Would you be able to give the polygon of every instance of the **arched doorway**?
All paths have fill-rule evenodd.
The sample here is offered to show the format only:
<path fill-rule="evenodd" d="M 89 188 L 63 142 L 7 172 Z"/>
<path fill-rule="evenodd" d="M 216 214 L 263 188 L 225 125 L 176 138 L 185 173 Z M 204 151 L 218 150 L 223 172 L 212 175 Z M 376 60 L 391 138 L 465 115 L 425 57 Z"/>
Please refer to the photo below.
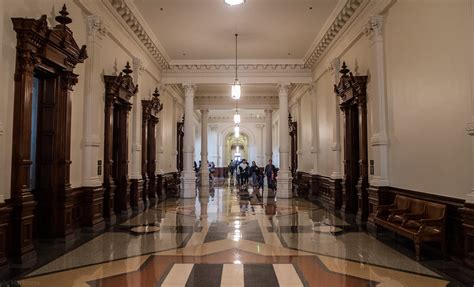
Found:
<path fill-rule="evenodd" d="M 226 163 L 231 162 L 229 161 L 234 160 L 249 159 L 249 136 L 245 133 L 240 133 L 240 136 L 236 138 L 233 133 L 228 133 L 225 138 L 225 154 L 224 158 Z"/>

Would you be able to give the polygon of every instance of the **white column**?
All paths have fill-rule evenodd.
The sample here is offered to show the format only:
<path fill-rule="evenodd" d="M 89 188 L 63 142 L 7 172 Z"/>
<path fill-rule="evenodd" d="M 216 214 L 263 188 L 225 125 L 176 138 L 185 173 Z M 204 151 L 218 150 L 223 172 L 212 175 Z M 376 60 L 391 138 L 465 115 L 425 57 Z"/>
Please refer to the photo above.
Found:
<path fill-rule="evenodd" d="M 273 150 L 272 139 L 272 127 L 273 129 L 272 122 L 272 110 L 265 110 L 265 142 L 265 160 L 264 158 L 265 165 L 268 161 L 268 160 L 272 159 L 272 153 L 273 155 L 272 148 Z"/>
<path fill-rule="evenodd" d="M 283 198 L 292 198 L 292 186 L 290 173 L 289 166 L 289 127 L 287 122 L 289 113 L 288 112 L 288 102 L 289 84 L 279 84 L 279 117 L 280 123 L 279 127 L 280 139 L 279 144 L 280 164 L 280 168 L 278 173 L 277 186 L 277 193 L 278 197 Z"/>
<path fill-rule="evenodd" d="M 211 148 L 210 161 L 213 161 L 216 166 L 217 167 L 221 166 L 219 162 L 220 160 L 219 154 L 218 135 L 217 131 L 218 125 L 216 124 L 211 124 L 213 125 L 209 125 L 210 133 L 210 142 L 208 142 L 208 145 L 212 147 Z"/>
<path fill-rule="evenodd" d="M 317 175 L 319 171 L 318 165 L 319 139 L 319 129 L 317 109 L 317 93 L 316 84 L 312 83 L 310 86 L 311 100 L 311 106 L 312 104 L 311 112 L 312 110 L 311 117 L 311 151 L 313 163 L 313 166 L 311 170 L 311 174 Z"/>
<path fill-rule="evenodd" d="M 371 129 L 370 144 L 372 147 L 372 159 L 374 162 L 374 173 L 369 176 L 370 186 L 389 186 L 388 161 L 388 148 L 389 142 L 387 128 L 387 110 L 386 105 L 387 101 L 386 97 L 384 57 L 384 44 L 382 28 L 383 22 L 383 16 L 377 15 L 371 17 L 365 34 L 370 38 L 370 50 L 372 59 L 370 68 L 371 72 L 371 91 L 369 92 L 370 118 Z"/>
<path fill-rule="evenodd" d="M 84 97 L 83 136 L 83 164 L 82 168 L 83 172 L 82 181 L 82 185 L 88 187 L 95 187 L 103 185 L 101 177 L 98 173 L 98 161 L 103 159 L 103 148 L 101 148 L 100 125 L 101 119 L 98 117 L 103 114 L 103 107 L 102 98 L 96 96 L 103 94 L 103 86 L 100 81 L 101 67 L 101 61 L 100 52 L 102 39 L 106 34 L 106 30 L 100 17 L 93 15 L 87 17 L 88 32 L 87 43 L 87 49 L 89 58 L 86 62 L 85 67 L 86 71 L 84 75 L 85 85 Z"/>
<path fill-rule="evenodd" d="M 333 131 L 333 143 L 332 150 L 335 154 L 334 170 L 330 177 L 333 179 L 342 179 L 341 162 L 342 162 L 341 157 L 341 139 L 340 132 L 341 124 L 340 115 L 341 113 L 339 105 L 339 100 L 335 98 L 335 107 L 334 105 L 335 114 L 334 112 L 335 120 Z M 331 61 L 331 67 L 335 75 L 335 83 L 337 83 L 339 79 L 340 58 L 336 58 Z M 333 94 L 334 98 L 337 97 Z"/>
<path fill-rule="evenodd" d="M 257 124 L 256 126 L 259 132 L 259 136 L 257 140 L 258 144 L 257 155 L 257 165 L 261 166 L 265 166 L 266 165 L 265 161 L 264 152 L 264 131 L 265 125 L 263 124 Z"/>
<path fill-rule="evenodd" d="M 201 164 L 202 162 L 200 174 L 201 178 L 201 186 L 209 186 L 209 173 L 207 161 L 208 161 L 208 117 L 209 111 L 204 109 L 202 110 L 201 111 Z"/>
<path fill-rule="evenodd" d="M 133 97 L 132 122 L 132 135 L 131 172 L 130 179 L 142 179 L 141 170 L 141 152 L 142 148 L 141 143 L 141 138 L 142 122 L 141 118 L 142 114 L 141 99 L 140 92 Z M 140 75 L 143 69 L 142 61 L 138 58 L 134 57 L 132 63 L 134 83 L 138 84 Z"/>
<path fill-rule="evenodd" d="M 177 153 L 178 155 L 177 146 L 177 122 L 181 120 L 180 119 L 178 120 L 177 110 L 178 108 L 178 104 L 177 100 L 173 96 L 173 101 L 171 122 L 172 130 L 171 137 L 172 135 L 171 142 L 172 143 L 171 150 L 172 150 L 171 155 L 171 170 L 175 172 L 177 172 L 178 171 L 177 166 Z"/>
<path fill-rule="evenodd" d="M 297 112 L 296 114 L 296 118 L 294 119 L 297 123 L 297 156 L 298 166 L 297 171 L 301 171 L 302 155 L 303 154 L 302 147 L 302 125 L 301 104 L 301 97 L 302 99 L 301 95 L 298 99 L 297 97 L 296 104 L 295 102 Z"/>
<path fill-rule="evenodd" d="M 164 132 L 163 125 L 163 118 L 160 116 L 163 114 L 158 114 L 159 121 L 156 128 L 156 163 L 157 161 L 156 168 L 156 172 L 161 175 L 164 174 L 164 169 L 166 168 L 165 163 L 165 158 L 163 140 L 164 137 L 163 132 Z M 167 94 L 167 87 L 164 85 L 160 85 L 158 89 L 162 99 L 164 99 L 166 94 Z"/>
<path fill-rule="evenodd" d="M 195 172 L 193 169 L 193 155 L 194 151 L 195 135 L 193 127 L 194 115 L 194 96 L 195 86 L 190 84 L 183 84 L 185 92 L 184 114 L 185 114 L 184 126 L 183 155 L 184 159 L 182 177 L 182 198 L 194 198 L 196 195 L 196 189 Z"/>

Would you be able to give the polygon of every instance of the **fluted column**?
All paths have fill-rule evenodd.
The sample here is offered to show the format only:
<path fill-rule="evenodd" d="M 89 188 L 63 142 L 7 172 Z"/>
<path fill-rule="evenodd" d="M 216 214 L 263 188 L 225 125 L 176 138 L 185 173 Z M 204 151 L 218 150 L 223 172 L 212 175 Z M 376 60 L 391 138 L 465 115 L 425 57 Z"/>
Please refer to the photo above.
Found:
<path fill-rule="evenodd" d="M 342 179 L 341 164 L 341 148 L 340 125 L 341 127 L 340 120 L 340 109 L 338 100 L 336 99 L 334 108 L 335 112 L 334 113 L 335 121 L 333 131 L 333 141 L 332 150 L 335 154 L 334 159 L 334 169 L 331 175 L 331 179 Z M 331 62 L 331 66 L 335 74 L 335 83 L 338 83 L 339 79 L 340 58 L 336 58 Z"/>
<path fill-rule="evenodd" d="M 273 147 L 272 142 L 272 110 L 265 110 L 265 160 L 264 158 L 265 164 L 269 161 L 268 160 L 272 159 L 272 151 Z"/>
<path fill-rule="evenodd" d="M 201 186 L 209 186 L 209 171 L 207 167 L 208 157 L 208 115 L 209 111 L 204 109 L 201 112 L 201 168 L 200 172 L 201 180 Z M 202 190 L 199 195 L 202 196 L 208 196 L 208 194 L 202 194 Z"/>
<path fill-rule="evenodd" d="M 312 83 L 310 87 L 312 111 L 311 116 L 311 150 L 313 165 L 312 164 L 311 174 L 316 175 L 318 174 L 318 162 L 319 140 L 319 128 L 317 110 L 317 93 L 316 84 Z"/>
<path fill-rule="evenodd" d="M 95 96 L 98 94 L 103 94 L 104 90 L 101 80 L 101 63 L 100 50 L 102 46 L 102 41 L 106 34 L 106 30 L 103 22 L 101 18 L 95 15 L 87 16 L 88 33 L 87 42 L 88 55 L 89 57 L 86 63 L 84 77 L 85 82 L 84 89 L 83 139 L 83 154 L 82 177 L 82 186 L 85 187 L 84 202 L 87 211 L 84 224 L 93 231 L 102 230 L 105 226 L 101 208 L 103 204 L 102 170 L 97 170 L 103 166 L 99 166 L 98 161 L 102 161 L 103 155 L 103 150 L 101 146 L 100 134 L 99 118 L 103 113 L 101 109 L 103 98 Z"/>
<path fill-rule="evenodd" d="M 371 113 L 371 122 L 370 120 L 371 130 L 370 144 L 372 147 L 373 173 L 370 177 L 370 186 L 389 186 L 388 161 L 388 148 L 389 142 L 387 128 L 387 116 L 385 82 L 385 70 L 384 63 L 385 59 L 384 52 L 384 43 L 382 31 L 383 20 L 383 16 L 379 15 L 371 16 L 366 32 L 370 42 L 370 50 L 372 59 L 371 76 L 371 96 L 369 101 Z"/>
<path fill-rule="evenodd" d="M 195 136 L 193 126 L 194 98 L 195 86 L 190 84 L 185 84 L 183 85 L 185 92 L 185 109 L 184 129 L 183 152 L 184 161 L 183 165 L 182 180 L 182 192 L 181 196 L 184 198 L 194 198 L 196 195 L 196 189 L 195 172 L 193 169 L 193 156 L 194 150 Z"/>
<path fill-rule="evenodd" d="M 263 124 L 257 124 L 256 127 L 258 129 L 259 133 L 259 140 L 257 152 L 257 157 L 256 155 L 257 161 L 257 165 L 261 166 L 265 166 L 266 165 L 264 155 L 264 133 L 265 125 Z"/>
<path fill-rule="evenodd" d="M 141 99 L 140 92 L 133 97 L 132 122 L 132 147 L 131 174 L 130 178 L 133 180 L 139 180 L 141 183 L 141 151 L 142 147 L 141 138 L 141 129 L 142 131 L 141 122 L 141 109 L 139 103 L 141 103 Z M 142 60 L 134 56 L 132 64 L 134 73 L 133 74 L 135 84 L 139 82 L 140 75 L 143 70 L 143 65 Z"/>
<path fill-rule="evenodd" d="M 279 126 L 279 134 L 280 140 L 279 144 L 280 164 L 280 169 L 278 173 L 277 184 L 277 193 L 278 197 L 283 198 L 292 198 L 292 188 L 290 172 L 289 167 L 289 127 L 286 122 L 288 118 L 288 97 L 289 89 L 290 85 L 286 83 L 279 85 L 279 116 L 281 123 Z"/>
<path fill-rule="evenodd" d="M 101 177 L 97 172 L 97 161 L 102 158 L 100 143 L 100 128 L 97 124 L 99 117 L 102 114 L 100 101 L 103 100 L 95 95 L 99 94 L 103 94 L 103 88 L 99 79 L 101 72 L 100 52 L 102 40 L 106 34 L 106 30 L 100 17 L 93 15 L 87 18 L 88 29 L 87 48 L 89 58 L 86 62 L 84 78 L 85 82 L 84 93 L 84 98 L 83 149 L 83 170 L 82 185 L 88 187 L 96 187 L 102 185 Z"/>

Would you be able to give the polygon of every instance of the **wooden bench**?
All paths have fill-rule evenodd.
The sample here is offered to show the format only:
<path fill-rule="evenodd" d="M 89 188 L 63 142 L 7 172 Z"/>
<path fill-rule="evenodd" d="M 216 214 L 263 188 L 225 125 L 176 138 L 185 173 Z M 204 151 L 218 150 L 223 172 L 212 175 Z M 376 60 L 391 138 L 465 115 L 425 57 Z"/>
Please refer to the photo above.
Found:
<path fill-rule="evenodd" d="M 171 174 L 166 174 L 162 177 L 164 177 L 164 186 L 163 186 L 166 193 L 166 198 L 173 197 L 177 198 L 180 196 L 179 192 L 180 180 L 177 173 L 169 173 Z"/>
<path fill-rule="evenodd" d="M 414 241 L 416 253 L 416 259 L 420 260 L 420 251 L 422 242 L 431 241 L 435 241 L 441 244 L 442 251 L 444 256 L 446 255 L 445 236 L 446 206 L 444 205 L 423 200 L 416 199 L 400 195 L 396 195 L 393 205 L 382 205 L 378 207 L 374 222 L 375 224 L 397 233 Z"/>
<path fill-rule="evenodd" d="M 298 197 L 303 198 L 308 197 L 310 188 L 310 182 L 311 176 L 307 174 L 301 172 L 297 172 L 295 178 L 294 177 L 292 181 L 294 194 L 295 193 Z"/>

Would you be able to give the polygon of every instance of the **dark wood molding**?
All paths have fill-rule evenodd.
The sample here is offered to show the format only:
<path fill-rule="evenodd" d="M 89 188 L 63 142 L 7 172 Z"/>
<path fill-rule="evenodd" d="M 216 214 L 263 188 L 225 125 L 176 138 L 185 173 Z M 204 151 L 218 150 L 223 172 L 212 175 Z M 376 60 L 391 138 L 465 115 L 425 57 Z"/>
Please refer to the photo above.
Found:
<path fill-rule="evenodd" d="M 343 188 L 342 210 L 347 213 L 357 213 L 357 218 L 361 221 L 366 221 L 369 215 L 368 184 L 368 151 L 367 128 L 367 96 L 366 91 L 368 76 L 354 76 L 347 67 L 344 61 L 340 71 L 341 76 L 338 84 L 334 86 L 334 91 L 337 97 L 340 98 L 340 107 L 344 115 L 344 172 L 345 176 L 342 184 Z"/>
<path fill-rule="evenodd" d="M 82 187 L 83 192 L 84 212 L 83 221 L 83 225 L 87 231 L 94 232 L 94 233 L 99 232 L 105 229 L 105 222 L 103 216 L 103 212 L 104 198 L 103 196 L 104 192 L 104 188 L 101 186 L 97 187 Z"/>
<path fill-rule="evenodd" d="M 71 90 L 78 80 L 78 75 L 73 73 L 75 66 L 87 59 L 86 46 L 79 48 L 68 25 L 72 22 L 64 5 L 57 18 L 58 25 L 48 28 L 47 15 L 42 15 L 38 20 L 27 18 L 12 18 L 13 27 L 17 35 L 13 129 L 12 168 L 11 179 L 11 197 L 7 203 L 12 207 L 11 219 L 13 240 L 10 250 L 11 255 L 23 262 L 35 258 L 32 242 L 35 213 L 41 217 L 42 226 L 52 226 L 41 230 L 39 236 L 68 238 L 72 237 L 72 194 L 69 179 L 70 167 L 71 115 Z M 33 91 L 34 77 L 38 77 L 42 90 L 38 90 L 38 130 L 36 148 L 38 157 L 34 160 L 31 156 L 32 144 L 32 123 Z M 30 166 L 37 160 L 36 170 L 38 182 L 34 191 L 30 183 Z M 37 209 L 33 195 L 32 190 L 38 203 Z"/>
<path fill-rule="evenodd" d="M 10 217 L 10 213 L 12 209 L 4 203 L 0 203 L 0 270 L 8 266 L 8 262 L 7 258 L 8 256 L 7 252 L 9 243 L 11 242 L 11 238 L 8 238 L 9 233 L 10 235 L 9 229 Z"/>
<path fill-rule="evenodd" d="M 145 207 L 145 202 L 143 198 L 144 180 L 140 178 L 138 179 L 130 179 L 130 204 L 133 211 L 134 212 L 136 212 L 143 211 Z"/>
<path fill-rule="evenodd" d="M 337 210 L 341 208 L 342 200 L 342 190 L 341 179 L 333 179 L 329 177 L 320 175 L 311 175 L 310 186 L 311 194 L 311 198 L 318 200 L 329 209 L 333 210 Z"/>
<path fill-rule="evenodd" d="M 150 100 L 142 100 L 142 106 L 143 110 L 142 117 L 142 132 L 146 132 L 146 136 L 142 136 L 142 146 L 146 146 L 142 151 L 142 159 L 146 159 L 146 165 L 142 164 L 142 174 L 146 174 L 148 198 L 152 200 L 157 197 L 156 158 L 156 126 L 159 122 L 158 114 L 163 109 L 163 105 L 160 101 L 160 95 L 158 89 L 156 88 Z"/>
<path fill-rule="evenodd" d="M 464 232 L 464 263 L 470 268 L 474 269 L 474 203 L 465 203 L 464 207 L 460 208 L 460 212 L 463 219 L 462 227 Z"/>
<path fill-rule="evenodd" d="M 177 123 L 177 153 L 176 166 L 180 174 L 183 170 L 184 156 L 183 150 L 184 146 L 184 115 L 182 121 Z"/>
<path fill-rule="evenodd" d="M 133 79 L 130 75 L 132 71 L 128 62 L 119 76 L 111 75 L 104 75 L 105 87 L 105 112 L 104 145 L 104 217 L 110 222 L 114 221 L 113 212 L 122 216 L 129 216 L 131 213 L 130 198 L 130 183 L 128 175 L 128 119 L 129 113 L 132 107 L 130 100 L 138 91 L 138 85 L 133 84 Z"/>
<path fill-rule="evenodd" d="M 292 115 L 290 114 L 289 113 L 288 122 L 289 127 L 290 143 L 290 166 L 291 172 L 293 177 L 297 177 L 298 161 L 297 150 L 298 146 L 298 142 L 297 137 L 298 139 L 297 129 L 298 123 L 292 119 Z"/>

